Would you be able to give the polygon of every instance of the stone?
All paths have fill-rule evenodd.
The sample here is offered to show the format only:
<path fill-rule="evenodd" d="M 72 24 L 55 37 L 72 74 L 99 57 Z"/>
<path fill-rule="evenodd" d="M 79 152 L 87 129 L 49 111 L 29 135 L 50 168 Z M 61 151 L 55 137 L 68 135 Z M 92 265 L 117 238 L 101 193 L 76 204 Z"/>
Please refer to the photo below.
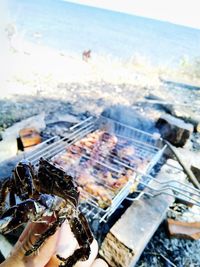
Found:
<path fill-rule="evenodd" d="M 134 250 L 131 249 L 118 240 L 112 232 L 109 232 L 101 247 L 100 254 L 104 259 L 106 259 L 109 264 L 109 266 L 113 266 L 121 267 L 130 266 L 130 261 L 131 263 L 133 256 L 134 258 Z"/>
<path fill-rule="evenodd" d="M 200 123 L 199 121 L 196 125 L 195 130 L 196 128 L 196 132 L 200 133 Z"/>
<path fill-rule="evenodd" d="M 45 120 L 45 113 L 40 114 L 21 121 L 8 128 L 3 132 L 2 133 L 2 141 L 0 141 L 0 162 L 1 162 L 13 157 L 17 154 L 18 150 L 17 139 L 19 135 L 20 130 L 26 127 L 33 127 L 39 132 L 43 129 L 44 129 L 46 125 Z"/>
<path fill-rule="evenodd" d="M 117 222 L 115 223 L 106 236 L 100 248 L 99 253 L 107 262 L 111 267 L 133 267 L 137 262 L 142 252 L 164 218 L 169 207 L 174 201 L 174 197 L 167 195 L 162 195 L 162 194 L 152 198 L 143 196 L 137 201 L 133 202 L 129 208 L 125 212 Z M 180 180 L 182 180 L 182 172 L 179 168 L 178 170 L 174 168 L 175 174 L 175 178 L 173 171 L 171 173 L 172 167 L 168 165 L 164 165 L 161 170 L 157 177 L 158 181 L 168 181 L 173 177 L 174 179 L 178 177 L 180 172 L 181 177 Z M 150 181 L 150 185 L 157 188 L 158 184 L 154 181 Z M 149 189 L 145 189 L 146 192 L 149 192 Z M 172 193 L 170 189 L 168 193 Z M 173 165 L 173 161 L 171 160 L 171 161 Z"/>
<path fill-rule="evenodd" d="M 191 165 L 191 170 L 197 179 L 199 183 L 200 181 L 200 164 L 198 167 L 193 165 Z"/>
<path fill-rule="evenodd" d="M 29 128 L 24 128 L 19 131 L 19 138 L 22 144 L 23 148 L 25 148 L 33 146 L 38 144 L 41 143 L 42 140 L 40 135 L 38 131 L 33 127 Z"/>
<path fill-rule="evenodd" d="M 11 136 L 8 136 L 5 140 L 1 141 L 0 142 L 0 162 L 1 162 L 12 157 L 16 155 L 18 150 L 17 141 L 15 135 L 14 138 L 11 134 Z"/>
<path fill-rule="evenodd" d="M 200 168 L 200 151 L 195 151 L 189 150 L 184 147 L 185 148 L 177 148 L 176 151 L 177 152 L 179 157 L 184 161 L 185 165 L 187 165 L 190 170 L 192 168 L 192 166 L 196 168 Z"/>
<path fill-rule="evenodd" d="M 158 120 L 156 123 L 156 127 L 158 128 L 162 138 L 165 139 L 175 146 L 178 147 L 183 147 L 186 143 L 194 129 L 194 127 L 192 124 L 188 123 L 186 123 L 182 120 L 174 117 L 168 114 L 163 114 Z"/>
<path fill-rule="evenodd" d="M 29 117 L 31 118 L 26 119 L 14 124 L 14 125 L 8 128 L 3 132 L 2 131 L 2 136 L 3 140 L 5 140 L 10 137 L 16 138 L 19 137 L 19 131 L 24 128 L 34 127 L 38 132 L 39 132 L 45 128 L 46 127 L 45 118 L 45 113 L 41 113 L 41 114 L 35 116 Z"/>
<path fill-rule="evenodd" d="M 174 116 L 184 120 L 194 125 L 194 131 L 199 132 L 200 130 L 200 117 L 198 109 L 197 108 L 194 112 L 193 106 L 191 105 L 184 108 L 182 105 L 173 105 L 171 109 L 171 110 L 170 114 Z M 199 104 L 198 105 L 199 107 Z"/>

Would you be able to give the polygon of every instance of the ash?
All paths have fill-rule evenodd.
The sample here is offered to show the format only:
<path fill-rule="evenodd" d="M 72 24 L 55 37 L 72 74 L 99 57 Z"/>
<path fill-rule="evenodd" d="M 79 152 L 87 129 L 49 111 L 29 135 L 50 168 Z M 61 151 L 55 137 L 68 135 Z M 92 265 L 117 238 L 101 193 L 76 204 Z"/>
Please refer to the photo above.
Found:
<path fill-rule="evenodd" d="M 141 256 L 140 259 L 136 265 L 136 267 L 168 267 L 172 266 L 177 267 L 195 267 L 200 266 L 200 253 L 199 255 L 200 247 L 200 240 L 195 241 L 182 239 L 175 239 L 177 238 L 169 239 L 164 222 L 159 228 L 146 247 Z"/>

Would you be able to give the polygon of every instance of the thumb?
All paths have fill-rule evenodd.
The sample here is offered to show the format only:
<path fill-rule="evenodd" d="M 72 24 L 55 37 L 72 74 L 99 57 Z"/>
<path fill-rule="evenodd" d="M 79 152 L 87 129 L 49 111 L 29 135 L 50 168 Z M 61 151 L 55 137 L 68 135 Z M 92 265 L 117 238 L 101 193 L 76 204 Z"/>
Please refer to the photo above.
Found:
<path fill-rule="evenodd" d="M 33 245 L 40 239 L 42 234 L 49 228 L 50 223 L 52 223 L 52 219 L 48 218 L 49 219 L 45 218 L 45 221 L 46 219 L 48 223 L 31 223 L 27 225 L 27 226 L 20 237 L 13 250 L 11 254 L 11 258 L 13 257 L 18 259 L 24 262 L 25 266 L 36 267 L 42 267 L 46 265 L 46 264 L 54 253 L 55 253 L 56 245 L 59 233 L 59 230 L 54 234 L 48 238 L 44 240 L 44 241 L 42 245 L 37 251 L 37 253 L 33 253 L 29 256 L 25 256 L 25 254 L 28 250 L 32 249 Z"/>

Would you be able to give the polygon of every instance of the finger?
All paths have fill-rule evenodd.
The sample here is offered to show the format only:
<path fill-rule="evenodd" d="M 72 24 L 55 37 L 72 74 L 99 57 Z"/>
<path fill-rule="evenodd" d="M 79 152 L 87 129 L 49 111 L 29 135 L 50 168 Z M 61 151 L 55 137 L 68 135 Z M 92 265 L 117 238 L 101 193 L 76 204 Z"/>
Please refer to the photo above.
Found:
<path fill-rule="evenodd" d="M 78 245 L 77 241 L 75 238 L 73 233 L 72 232 L 68 222 L 66 221 L 62 226 L 59 234 L 59 238 L 57 243 L 56 246 L 56 253 L 58 254 L 62 257 L 66 257 L 70 256 Z"/>
<path fill-rule="evenodd" d="M 66 259 L 71 255 L 73 254 L 74 250 L 78 248 L 79 247 L 77 242 L 72 232 L 71 231 L 69 224 L 63 224 L 61 228 L 60 234 L 60 238 L 58 240 L 56 251 L 56 253 Z M 88 260 L 86 261 L 80 261 L 74 266 L 77 267 L 90 267 L 96 257 L 98 253 L 98 244 L 96 240 L 93 240 L 92 244 L 91 245 L 91 252 Z M 55 256 L 57 255 L 54 255 L 45 267 L 49 267 L 60 266 L 58 265 L 62 262 Z"/>
<path fill-rule="evenodd" d="M 18 241 L 22 242 L 27 236 L 27 235 L 33 226 L 33 223 L 29 222 L 26 227 L 25 227 L 18 240 Z"/>
<path fill-rule="evenodd" d="M 58 230 L 56 233 L 47 239 L 43 245 L 40 250 L 37 251 L 37 254 L 32 254 L 29 256 L 25 256 L 24 254 L 24 250 L 22 247 L 22 246 L 15 250 L 15 252 L 8 258 L 9 262 L 14 262 L 15 264 L 11 264 L 6 266 L 16 266 L 14 265 L 20 266 L 42 267 L 44 267 L 55 252 L 55 248 L 58 237 Z M 19 264 L 17 265 L 17 262 L 19 262 Z"/>
<path fill-rule="evenodd" d="M 29 233 L 32 226 L 31 223 L 28 223 L 26 227 L 25 227 L 18 240 L 12 249 L 12 250 L 10 254 L 13 255 L 11 254 L 15 253 L 16 250 L 19 249 L 20 246 L 21 248 L 22 242 L 25 238 L 26 236 L 27 238 L 28 233 Z"/>
<path fill-rule="evenodd" d="M 100 259 L 96 259 L 91 266 L 92 267 L 108 267 L 108 265 L 104 260 L 99 258 Z"/>
<path fill-rule="evenodd" d="M 25 263 L 25 265 L 29 266 L 30 263 L 32 263 L 31 267 L 42 267 L 46 265 L 51 257 L 54 255 L 56 248 L 56 244 L 59 234 L 59 229 L 55 234 L 51 236 L 47 239 L 45 241 L 41 247 L 36 253 L 36 254 L 34 253 L 29 256 L 24 256 L 23 260 Z"/>
<path fill-rule="evenodd" d="M 41 249 L 38 249 L 36 253 L 33 253 L 29 256 L 25 256 L 25 252 L 31 249 L 32 249 L 32 247 L 40 237 L 42 233 L 44 233 L 49 227 L 50 222 L 51 224 L 56 219 L 54 218 L 49 217 L 44 219 L 48 220 L 49 224 L 47 224 L 43 223 L 34 223 L 28 224 L 26 228 L 20 237 L 19 240 L 12 253 L 12 257 L 17 257 L 17 258 L 22 260 L 27 264 L 31 263 L 29 262 L 34 262 L 34 265 L 32 263 L 32 266 L 38 266 L 37 267 L 41 266 L 45 266 L 53 254 L 55 253 L 57 240 L 59 235 L 59 231 L 58 231 L 53 235 L 46 239 L 40 248 Z"/>
<path fill-rule="evenodd" d="M 21 244 L 26 242 L 25 240 L 29 241 L 32 243 L 28 245 L 30 250 L 31 244 L 33 244 L 37 241 L 39 237 L 44 231 L 48 229 L 50 223 L 52 223 L 55 219 L 55 217 L 53 216 L 51 217 L 46 217 L 42 219 L 48 222 L 46 223 L 38 223 L 29 222 L 21 234 L 11 253 L 12 254 L 20 247 L 23 245 Z"/>
<path fill-rule="evenodd" d="M 32 226 L 29 231 L 28 230 L 26 237 L 23 239 L 22 244 L 23 249 L 24 247 L 25 252 L 31 249 L 35 244 L 41 237 L 44 232 L 50 227 L 49 224 L 41 223 L 33 223 Z M 41 249 L 47 239 L 45 239 L 44 242 L 40 248 Z M 49 221 L 49 223 L 52 223 L 52 221 Z"/>
<path fill-rule="evenodd" d="M 36 263 L 38 263 L 34 265 L 37 267 L 41 266 L 42 267 L 46 265 L 51 257 L 55 254 L 57 239 L 58 241 L 59 231 L 58 229 L 53 235 L 46 239 L 42 245 L 38 250 L 36 253 L 30 254 L 32 255 L 24 258 L 25 259 L 31 256 L 31 260 L 35 262 Z"/>
<path fill-rule="evenodd" d="M 66 222 L 64 223 L 63 223 L 60 229 L 59 234 L 56 245 L 55 253 L 45 267 L 49 267 L 60 266 L 58 265 L 62 262 L 57 258 L 56 254 L 60 255 L 62 257 L 67 258 L 73 253 L 77 246 L 78 245 L 76 239 L 75 239 L 73 234 L 71 231 L 69 224 Z"/>
<path fill-rule="evenodd" d="M 98 251 L 98 244 L 96 240 L 93 240 L 92 244 L 91 245 L 91 252 L 88 260 L 84 261 L 80 261 L 76 263 L 74 267 L 90 267 L 91 265 L 94 261 L 97 255 Z M 60 266 L 58 265 L 62 262 L 57 258 L 53 257 L 51 260 L 45 267 L 51 267 Z M 69 254 L 63 257 L 67 259 L 74 251 L 74 250 L 79 247 L 77 246 L 73 249 L 72 253 Z"/>
<path fill-rule="evenodd" d="M 49 217 L 44 219 L 48 221 L 48 223 L 29 223 L 24 230 L 19 238 L 19 239 L 14 249 L 13 253 L 17 250 L 18 250 L 18 254 L 19 252 L 23 258 L 23 256 L 25 253 L 27 251 L 31 249 L 32 247 L 44 232 L 49 228 L 49 224 L 53 222 L 54 220 L 54 218 L 53 217 Z"/>
<path fill-rule="evenodd" d="M 96 240 L 94 239 L 91 245 L 90 244 L 91 252 L 88 260 L 84 261 L 80 261 L 74 266 L 77 267 L 90 267 L 94 261 L 97 256 L 98 252 L 98 244 Z"/>

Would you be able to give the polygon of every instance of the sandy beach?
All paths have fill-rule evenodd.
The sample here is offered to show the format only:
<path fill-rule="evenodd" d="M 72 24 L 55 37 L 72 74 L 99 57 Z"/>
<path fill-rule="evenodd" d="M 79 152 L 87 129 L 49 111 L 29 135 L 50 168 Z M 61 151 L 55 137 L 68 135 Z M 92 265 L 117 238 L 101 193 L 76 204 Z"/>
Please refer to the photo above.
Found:
<path fill-rule="evenodd" d="M 66 54 L 61 51 L 56 51 L 49 48 L 31 44 L 20 40 L 13 40 L 6 51 L 5 68 L 3 65 L 0 86 L 0 98 L 2 103 L 1 108 L 5 116 L 9 115 L 5 110 L 10 110 L 9 103 L 15 109 L 20 99 L 24 102 L 24 107 L 33 100 L 37 102 L 37 98 L 49 100 L 61 100 L 72 104 L 81 110 L 86 110 L 97 113 L 102 110 L 103 105 L 96 105 L 99 100 L 103 101 L 105 105 L 119 104 L 130 105 L 148 93 L 148 87 L 153 90 L 159 86 L 158 74 L 147 70 L 140 71 L 141 66 L 135 66 L 116 59 L 107 58 L 92 54 L 92 58 L 88 62 L 82 61 L 82 55 L 72 54 Z M 38 111 L 30 110 L 30 115 L 40 111 L 40 107 Z M 26 117 L 29 114 L 25 115 L 20 111 L 22 118 Z M 48 110 L 48 105 L 41 108 Z M 0 120 L 6 121 L 5 117 Z M 24 108 L 25 114 L 28 110 Z M 4 107 L 4 100 L 7 100 Z M 13 118 L 14 121 L 20 118 Z M 15 104 L 12 104 L 14 100 Z M 3 126 L 1 121 L 1 127 Z"/>
<path fill-rule="evenodd" d="M 184 104 L 187 108 L 187 112 L 198 112 L 194 107 L 198 106 L 199 100 L 199 96 L 198 92 L 185 90 L 184 93 L 179 89 L 175 90 L 165 87 L 159 77 L 169 75 L 166 69 L 162 69 L 151 66 L 145 59 L 135 57 L 127 61 L 120 59 L 99 55 L 92 53 L 88 62 L 82 60 L 82 54 L 68 54 L 65 52 L 56 50 L 36 44 L 32 44 L 22 39 L 16 37 L 7 42 L 4 56 L 5 64 L 1 66 L 1 72 L 0 95 L 1 107 L 0 126 L 2 130 L 15 122 L 44 111 L 47 113 L 68 104 L 72 105 L 74 110 L 80 113 L 88 111 L 97 116 L 105 108 L 112 105 L 119 104 L 127 106 L 132 106 L 141 101 L 150 94 L 164 99 L 166 103 L 172 104 L 177 103 L 181 108 Z M 193 100 L 193 108 L 189 103 Z"/>

